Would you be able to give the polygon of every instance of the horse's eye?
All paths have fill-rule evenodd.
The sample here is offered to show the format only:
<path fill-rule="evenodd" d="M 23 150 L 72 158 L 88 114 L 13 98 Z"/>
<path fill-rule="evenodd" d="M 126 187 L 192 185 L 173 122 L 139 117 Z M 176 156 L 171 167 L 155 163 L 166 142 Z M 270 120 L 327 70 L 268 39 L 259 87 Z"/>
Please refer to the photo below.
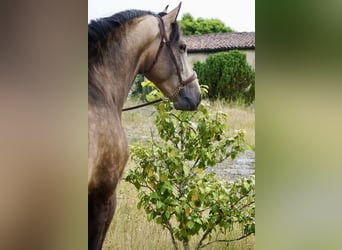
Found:
<path fill-rule="evenodd" d="M 186 44 L 181 44 L 179 47 L 179 49 L 183 52 L 187 51 L 186 50 Z"/>

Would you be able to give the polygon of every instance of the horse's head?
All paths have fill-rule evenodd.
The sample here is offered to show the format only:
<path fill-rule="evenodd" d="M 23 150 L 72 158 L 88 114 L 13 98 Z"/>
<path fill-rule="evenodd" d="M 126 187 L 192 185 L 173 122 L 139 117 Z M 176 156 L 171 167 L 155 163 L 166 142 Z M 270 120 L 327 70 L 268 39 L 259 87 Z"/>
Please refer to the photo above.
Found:
<path fill-rule="evenodd" d="M 165 12 L 158 15 L 155 19 L 158 20 L 158 31 L 155 38 L 148 48 L 146 63 L 145 76 L 156 84 L 163 94 L 173 101 L 175 108 L 181 110 L 196 110 L 201 100 L 201 94 L 196 74 L 189 65 L 187 61 L 187 47 L 181 35 L 179 26 L 176 20 L 181 6 L 181 4 L 170 12 L 166 14 Z"/>

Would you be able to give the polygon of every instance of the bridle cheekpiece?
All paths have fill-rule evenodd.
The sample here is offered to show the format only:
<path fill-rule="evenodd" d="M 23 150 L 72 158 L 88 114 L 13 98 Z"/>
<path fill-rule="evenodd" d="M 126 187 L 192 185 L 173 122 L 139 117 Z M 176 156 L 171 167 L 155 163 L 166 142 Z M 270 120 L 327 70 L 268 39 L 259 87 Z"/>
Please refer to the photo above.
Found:
<path fill-rule="evenodd" d="M 175 99 L 178 95 L 181 90 L 188 84 L 197 79 L 197 75 L 195 71 L 191 76 L 184 80 L 182 78 L 181 74 L 180 69 L 175 56 L 172 50 L 170 41 L 167 37 L 164 21 L 160 15 L 156 15 L 159 25 L 161 37 L 162 38 L 155 58 L 150 66 L 145 73 L 147 73 L 151 72 L 155 65 L 158 60 L 160 54 L 164 45 L 167 47 L 171 58 L 176 68 L 177 74 L 179 81 L 180 84 L 176 88 L 171 95 L 167 96 L 171 101 Z"/>

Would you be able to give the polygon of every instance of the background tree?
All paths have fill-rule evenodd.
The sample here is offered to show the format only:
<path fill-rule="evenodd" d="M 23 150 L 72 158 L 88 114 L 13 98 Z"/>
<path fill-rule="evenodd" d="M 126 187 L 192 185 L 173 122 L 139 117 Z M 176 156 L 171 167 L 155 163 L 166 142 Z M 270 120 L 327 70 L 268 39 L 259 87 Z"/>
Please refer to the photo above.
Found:
<path fill-rule="evenodd" d="M 212 18 L 210 19 L 199 18 L 195 19 L 194 18 L 191 14 L 187 13 L 185 13 L 179 23 L 182 29 L 184 35 L 206 34 L 215 33 L 220 33 L 233 32 L 233 30 L 229 27 L 225 26 L 225 25 L 221 20 Z"/>

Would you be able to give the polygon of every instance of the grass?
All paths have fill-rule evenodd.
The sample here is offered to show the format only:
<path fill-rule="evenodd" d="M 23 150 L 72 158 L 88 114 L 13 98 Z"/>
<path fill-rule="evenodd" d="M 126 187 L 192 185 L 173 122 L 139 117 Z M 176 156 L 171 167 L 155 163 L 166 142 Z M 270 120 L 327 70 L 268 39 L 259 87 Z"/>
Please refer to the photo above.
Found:
<path fill-rule="evenodd" d="M 210 102 L 210 111 L 215 112 L 220 111 L 225 112 L 228 116 L 228 133 L 234 132 L 234 129 L 244 129 L 246 132 L 245 138 L 248 145 L 250 145 L 254 150 L 255 146 L 255 114 L 253 106 L 245 107 L 235 103 L 228 103 L 224 101 L 217 101 L 213 102 Z"/>
<path fill-rule="evenodd" d="M 136 206 L 138 202 L 136 189 L 130 184 L 124 181 L 121 181 L 117 190 L 117 207 L 115 215 L 106 237 L 103 250 L 111 250 L 115 249 L 120 250 L 174 250 L 169 232 L 153 222 L 147 222 L 146 215 L 143 210 L 138 210 Z M 130 144 L 138 141 L 142 142 L 150 139 L 151 131 L 156 130 L 153 123 L 154 117 L 154 107 L 145 107 L 140 109 L 123 113 L 123 124 Z M 211 103 L 210 111 L 221 111 L 227 113 L 228 118 L 229 131 L 240 128 L 246 129 L 246 142 L 254 148 L 255 147 L 254 130 L 254 109 L 242 107 L 235 104 L 229 104 L 219 101 Z M 205 248 L 210 250 L 227 249 L 254 249 L 254 244 L 255 240 L 254 236 L 250 236 L 240 241 L 228 244 L 222 243 L 213 244 Z M 226 235 L 220 235 L 217 237 L 226 239 L 233 238 L 238 234 L 238 229 Z M 135 163 L 129 159 L 126 170 L 135 167 Z M 125 106 L 132 106 L 138 102 L 132 100 L 128 100 Z M 195 237 L 192 242 L 198 242 L 199 237 Z"/>

